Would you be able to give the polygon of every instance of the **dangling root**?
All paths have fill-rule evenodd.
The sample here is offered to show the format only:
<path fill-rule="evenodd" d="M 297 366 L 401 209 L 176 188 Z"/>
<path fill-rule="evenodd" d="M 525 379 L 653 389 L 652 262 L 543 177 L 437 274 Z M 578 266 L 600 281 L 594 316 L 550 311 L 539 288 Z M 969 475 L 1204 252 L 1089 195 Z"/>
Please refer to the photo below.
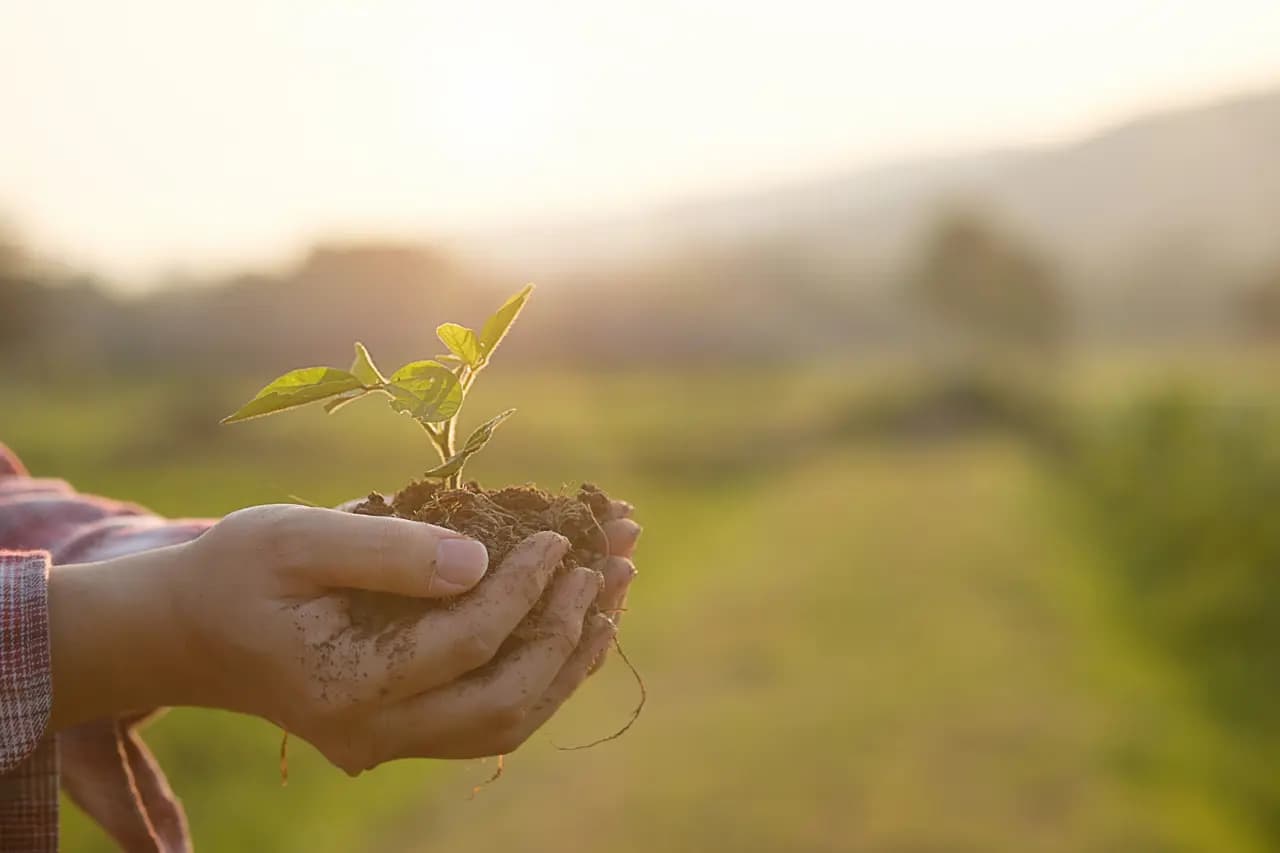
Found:
<path fill-rule="evenodd" d="M 497 758 L 496 768 L 494 773 L 490 777 L 479 784 L 473 787 L 468 799 L 474 799 L 481 790 L 498 780 L 504 774 L 504 763 L 505 755 L 499 754 Z"/>
<path fill-rule="evenodd" d="M 287 787 L 288 783 L 288 763 L 287 750 L 289 734 L 287 730 L 283 730 L 283 735 L 280 748 L 280 769 L 281 783 L 282 787 Z"/>
<path fill-rule="evenodd" d="M 637 669 L 628 658 L 615 635 L 613 639 L 613 646 L 634 677 L 639 688 L 640 694 L 639 701 L 626 724 L 612 734 L 582 745 L 564 747 L 556 745 L 556 749 L 564 751 L 573 751 L 591 748 L 618 738 L 627 732 L 637 720 L 647 700 L 647 692 L 645 684 Z"/>

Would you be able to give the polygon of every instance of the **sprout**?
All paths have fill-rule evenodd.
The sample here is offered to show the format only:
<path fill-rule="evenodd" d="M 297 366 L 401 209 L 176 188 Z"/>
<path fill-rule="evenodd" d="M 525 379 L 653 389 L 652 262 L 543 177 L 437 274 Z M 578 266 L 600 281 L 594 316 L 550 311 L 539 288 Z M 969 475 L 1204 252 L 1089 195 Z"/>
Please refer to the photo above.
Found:
<path fill-rule="evenodd" d="M 325 411 L 331 413 L 371 393 L 384 395 L 392 409 L 415 419 L 430 437 L 442 463 L 424 475 L 439 479 L 446 485 L 459 486 L 465 462 L 487 445 L 495 429 L 514 413 L 514 408 L 504 411 L 477 427 L 459 449 L 456 445 L 456 423 L 469 390 L 521 312 L 534 287 L 530 284 L 506 301 L 484 325 L 480 333 L 452 322 L 439 325 L 437 335 L 450 353 L 403 365 L 388 377 L 379 370 L 363 343 L 355 343 L 355 359 L 349 371 L 320 366 L 293 370 L 273 380 L 237 411 L 223 419 L 222 423 L 234 423 L 280 412 L 325 399 Z"/>

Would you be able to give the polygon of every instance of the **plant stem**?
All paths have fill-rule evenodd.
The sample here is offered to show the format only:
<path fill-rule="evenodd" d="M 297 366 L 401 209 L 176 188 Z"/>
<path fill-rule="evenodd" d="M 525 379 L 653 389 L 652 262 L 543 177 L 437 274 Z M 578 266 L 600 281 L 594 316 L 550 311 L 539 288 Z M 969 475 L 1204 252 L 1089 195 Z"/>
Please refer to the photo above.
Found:
<path fill-rule="evenodd" d="M 456 452 L 456 416 L 446 421 L 444 437 L 444 445 L 450 459 Z M 453 488 L 459 488 L 461 481 L 460 470 L 459 472 L 448 476 L 445 480 L 445 486 Z"/>
<path fill-rule="evenodd" d="M 458 414 L 455 415 L 445 422 L 443 430 L 443 446 L 450 459 L 456 454 L 456 439 Z M 458 381 L 462 388 L 464 401 L 476 374 L 474 370 L 468 366 L 462 365 L 458 372 Z M 460 488 L 462 482 L 461 470 L 445 478 L 445 486 L 453 488 Z"/>
<path fill-rule="evenodd" d="M 418 422 L 430 438 L 442 462 L 445 463 L 456 454 L 457 413 L 440 425 Z M 464 365 L 458 371 L 458 381 L 463 390 L 464 398 L 478 372 Z M 461 471 L 444 478 L 443 486 L 457 488 L 461 486 Z"/>
<path fill-rule="evenodd" d="M 451 458 L 456 452 L 456 417 L 446 422 L 443 437 L 443 447 Z"/>
<path fill-rule="evenodd" d="M 434 430 L 430 424 L 419 422 L 423 429 L 429 437 L 433 446 L 440 457 L 442 463 L 447 462 L 452 455 L 448 449 L 443 431 Z"/>

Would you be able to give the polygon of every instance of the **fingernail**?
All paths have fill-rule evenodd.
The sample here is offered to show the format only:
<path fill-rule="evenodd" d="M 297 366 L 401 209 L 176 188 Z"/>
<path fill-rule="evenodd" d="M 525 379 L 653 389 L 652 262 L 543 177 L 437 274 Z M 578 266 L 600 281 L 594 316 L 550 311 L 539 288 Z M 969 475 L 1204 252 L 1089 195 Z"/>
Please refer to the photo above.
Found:
<path fill-rule="evenodd" d="M 622 535 L 624 543 L 629 546 L 635 543 L 641 535 L 643 528 L 632 520 Z"/>
<path fill-rule="evenodd" d="M 437 582 L 460 591 L 471 588 L 484 576 L 488 565 L 488 555 L 486 547 L 477 540 L 465 538 L 446 538 L 438 543 L 436 554 L 435 577 Z"/>

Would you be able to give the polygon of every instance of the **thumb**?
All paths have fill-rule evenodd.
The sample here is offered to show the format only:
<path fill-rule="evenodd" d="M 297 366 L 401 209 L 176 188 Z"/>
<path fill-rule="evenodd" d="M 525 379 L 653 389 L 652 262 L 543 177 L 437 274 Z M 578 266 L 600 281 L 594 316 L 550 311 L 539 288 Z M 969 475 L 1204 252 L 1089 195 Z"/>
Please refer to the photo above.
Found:
<path fill-rule="evenodd" d="M 459 594 L 475 586 L 488 570 L 488 551 L 481 542 L 440 526 L 398 518 L 365 516 L 325 509 L 296 507 L 297 523 L 291 523 L 290 570 L 308 582 L 324 587 L 353 588 L 419 597 L 445 597 Z"/>

